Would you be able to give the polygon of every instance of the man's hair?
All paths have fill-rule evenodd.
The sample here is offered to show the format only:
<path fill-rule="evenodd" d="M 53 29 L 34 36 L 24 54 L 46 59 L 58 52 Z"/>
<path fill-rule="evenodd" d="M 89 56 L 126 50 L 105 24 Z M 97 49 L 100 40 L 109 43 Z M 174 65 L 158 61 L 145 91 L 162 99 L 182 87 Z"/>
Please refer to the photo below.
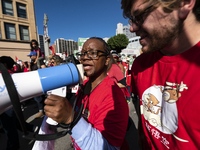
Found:
<path fill-rule="evenodd" d="M 104 46 L 104 50 L 109 54 L 110 54 L 110 49 L 108 45 L 102 38 L 98 37 L 92 37 L 88 39 L 96 39 L 102 42 Z"/>
<path fill-rule="evenodd" d="M 14 64 L 15 64 L 14 60 L 9 56 L 1 56 L 0 59 L 0 63 L 4 63 L 3 64 L 5 63 L 6 64 L 8 69 L 12 69 Z"/>
<path fill-rule="evenodd" d="M 198 0 L 196 0 L 196 1 L 195 5 L 193 9 L 193 13 L 195 14 L 197 20 L 200 22 L 200 1 Z"/>
<path fill-rule="evenodd" d="M 182 0 L 146 0 L 146 2 L 148 1 L 153 3 L 154 2 L 158 2 L 162 7 L 167 9 L 169 10 L 173 10 L 177 8 L 179 8 L 180 4 Z M 131 15 L 130 11 L 132 6 L 134 2 L 134 0 L 122 0 L 121 3 L 121 9 L 123 9 L 123 14 L 124 18 L 130 18 L 131 16 Z M 196 0 L 196 1 L 195 5 L 193 9 L 193 13 L 195 14 L 197 20 L 200 21 L 200 1 L 198 0 Z"/>
<path fill-rule="evenodd" d="M 63 63 L 63 61 L 61 57 L 57 55 L 53 55 L 51 59 L 53 59 L 57 66 L 58 65 L 61 63 Z"/>

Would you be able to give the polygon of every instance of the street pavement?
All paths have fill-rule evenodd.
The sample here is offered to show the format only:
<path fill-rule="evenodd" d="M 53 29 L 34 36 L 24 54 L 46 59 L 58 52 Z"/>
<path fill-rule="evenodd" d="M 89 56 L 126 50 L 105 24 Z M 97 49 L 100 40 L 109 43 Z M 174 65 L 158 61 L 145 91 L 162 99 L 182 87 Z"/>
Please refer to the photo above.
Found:
<path fill-rule="evenodd" d="M 135 107 L 136 103 L 131 101 L 129 104 L 129 126 L 125 137 L 127 141 L 129 144 L 130 150 L 139 150 L 137 139 L 138 137 L 137 130 L 138 126 L 138 119 Z M 37 113 L 38 110 L 36 102 L 32 99 L 33 100 L 26 101 L 26 106 L 24 110 L 24 117 L 26 121 L 26 122 L 39 126 L 41 125 L 43 118 L 35 119 L 34 118 L 34 117 Z M 72 150 L 71 145 L 70 147 L 71 140 L 70 135 L 67 135 L 63 137 L 56 140 L 55 141 L 55 150 Z M 34 142 L 35 141 L 22 138 L 22 134 L 19 130 L 20 148 L 20 150 L 31 150 L 34 143 Z M 6 141 L 7 141 L 5 133 L 1 130 L 0 131 L 0 150 L 6 150 Z M 62 128 L 58 128 L 58 131 L 62 131 L 63 130 Z"/>

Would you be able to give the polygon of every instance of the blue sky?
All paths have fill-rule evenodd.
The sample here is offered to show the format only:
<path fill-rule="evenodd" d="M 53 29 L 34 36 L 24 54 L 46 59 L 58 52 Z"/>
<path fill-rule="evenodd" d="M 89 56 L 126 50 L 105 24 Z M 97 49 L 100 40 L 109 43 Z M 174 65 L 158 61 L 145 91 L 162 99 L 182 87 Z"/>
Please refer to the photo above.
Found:
<path fill-rule="evenodd" d="M 123 18 L 122 14 L 121 5 L 121 0 L 64 0 L 34 0 L 35 6 L 36 23 L 38 28 L 38 33 L 43 35 L 43 23 L 44 13 L 46 13 L 48 17 L 49 21 L 48 23 L 49 35 L 51 38 L 51 46 L 57 38 L 72 39 L 78 41 L 79 37 L 85 38 L 94 36 L 101 37 L 101 38 L 114 36 L 116 33 L 117 23 L 121 22 L 124 26 L 128 24 L 128 20 Z"/>

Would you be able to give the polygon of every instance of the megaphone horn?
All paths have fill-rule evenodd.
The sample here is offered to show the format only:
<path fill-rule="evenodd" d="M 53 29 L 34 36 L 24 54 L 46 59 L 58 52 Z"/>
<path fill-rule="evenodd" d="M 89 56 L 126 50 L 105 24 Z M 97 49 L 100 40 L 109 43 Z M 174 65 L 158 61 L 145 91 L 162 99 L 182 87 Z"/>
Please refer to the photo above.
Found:
<path fill-rule="evenodd" d="M 38 71 L 33 71 L 25 73 L 17 73 L 11 74 L 14 83 L 17 90 L 20 101 L 23 101 L 42 94 L 45 93 L 50 90 L 58 88 L 63 86 L 74 85 L 78 83 L 79 81 L 79 72 L 76 66 L 72 63 L 67 64 L 53 67 L 41 69 L 36 70 Z M 11 102 L 8 93 L 2 74 L 0 74 L 0 114 L 2 113 L 11 107 Z"/>

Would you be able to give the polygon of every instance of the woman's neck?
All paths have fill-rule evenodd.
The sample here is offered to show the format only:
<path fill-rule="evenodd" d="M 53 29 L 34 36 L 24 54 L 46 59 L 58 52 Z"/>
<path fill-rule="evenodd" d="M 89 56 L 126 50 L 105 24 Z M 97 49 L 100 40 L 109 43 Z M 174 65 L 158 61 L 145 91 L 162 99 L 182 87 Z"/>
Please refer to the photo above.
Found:
<path fill-rule="evenodd" d="M 99 76 L 95 78 L 90 77 L 88 83 L 86 85 L 86 89 L 85 87 L 86 91 L 83 93 L 87 94 L 91 93 L 105 78 L 107 75 L 107 73 L 105 72 L 103 73 Z"/>

